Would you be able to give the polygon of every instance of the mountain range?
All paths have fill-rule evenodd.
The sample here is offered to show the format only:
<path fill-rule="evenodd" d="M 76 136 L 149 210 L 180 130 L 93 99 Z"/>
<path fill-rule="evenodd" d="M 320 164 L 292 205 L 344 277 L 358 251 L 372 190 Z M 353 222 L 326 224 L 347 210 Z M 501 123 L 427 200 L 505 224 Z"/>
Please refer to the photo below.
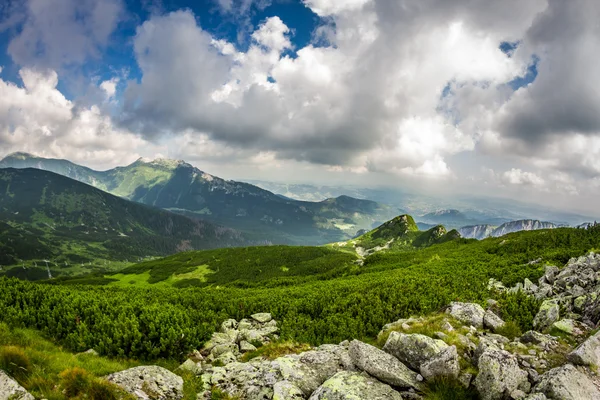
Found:
<path fill-rule="evenodd" d="M 509 233 L 545 229 L 555 229 L 562 226 L 553 223 L 536 220 L 527 219 L 525 220 L 511 221 L 496 227 L 489 225 L 483 225 L 467 226 L 463 227 L 458 230 L 462 237 L 467 238 L 484 239 L 488 237 L 499 237 Z"/>
<path fill-rule="evenodd" d="M 244 232 L 251 240 L 285 244 L 322 244 L 351 238 L 360 229 L 369 230 L 401 213 L 399 209 L 372 201 L 342 196 L 317 202 L 298 201 L 283 197 L 248 183 L 225 180 L 202 171 L 183 161 L 164 159 L 151 160 L 140 159 L 129 165 L 104 171 L 97 171 L 63 160 L 41 158 L 25 153 L 14 153 L 0 161 L 0 168 L 36 168 L 57 173 L 90 185 L 117 196 L 130 200 L 232 228 Z"/>
<path fill-rule="evenodd" d="M 29 168 L 25 169 L 0 169 L 0 265 L 36 265 L 44 260 L 60 272 L 80 272 L 94 269 L 101 265 L 105 269 L 110 267 L 108 259 L 118 268 L 120 262 L 132 261 L 151 256 L 162 256 L 182 251 L 257 244 L 238 231 L 123 199 L 75 180 L 47 171 Z"/>

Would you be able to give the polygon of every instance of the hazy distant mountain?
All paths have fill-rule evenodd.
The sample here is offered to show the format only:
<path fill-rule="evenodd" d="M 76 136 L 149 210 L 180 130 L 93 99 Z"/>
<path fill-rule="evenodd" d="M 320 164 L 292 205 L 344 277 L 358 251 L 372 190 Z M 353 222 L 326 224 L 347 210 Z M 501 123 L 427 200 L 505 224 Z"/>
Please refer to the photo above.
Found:
<path fill-rule="evenodd" d="M 24 260 L 48 260 L 54 265 L 59 265 L 62 272 L 70 271 L 74 267 L 96 267 L 104 260 L 132 260 L 137 257 L 168 255 L 180 251 L 254 244 L 240 232 L 126 200 L 110 194 L 78 181 L 47 171 L 35 169 L 0 169 L 0 265 L 20 264 Z"/>
<path fill-rule="evenodd" d="M 458 231 L 462 237 L 467 238 L 472 238 L 480 240 L 485 238 L 490 237 L 495 228 L 494 226 L 490 225 L 474 225 L 472 226 L 466 226 L 458 229 Z"/>
<path fill-rule="evenodd" d="M 164 159 L 150 160 L 140 159 L 130 165 L 101 172 L 82 167 L 65 160 L 53 160 L 36 157 L 22 153 L 16 153 L 0 161 L 0 166 L 17 168 L 32 167 L 52 170 L 127 199 L 209 221 L 244 231 L 256 240 L 267 240 L 278 243 L 307 244 L 321 244 L 350 238 L 360 229 L 370 229 L 401 213 L 398 209 L 371 201 L 342 196 L 318 202 L 306 202 L 288 199 L 248 183 L 225 180 L 202 171 L 183 161 Z"/>

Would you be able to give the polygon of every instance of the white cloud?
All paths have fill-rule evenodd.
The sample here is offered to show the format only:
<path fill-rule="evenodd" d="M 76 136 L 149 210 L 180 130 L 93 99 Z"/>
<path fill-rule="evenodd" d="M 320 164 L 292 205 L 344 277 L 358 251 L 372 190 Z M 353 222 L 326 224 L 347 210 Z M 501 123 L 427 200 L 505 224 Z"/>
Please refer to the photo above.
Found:
<path fill-rule="evenodd" d="M 522 171 L 522 170 L 517 168 L 513 168 L 510 170 L 505 172 L 501 175 L 501 179 L 503 183 L 513 185 L 537 186 L 542 187 L 545 183 L 544 179 L 543 179 L 534 173 Z"/>
<path fill-rule="evenodd" d="M 136 135 L 120 129 L 96 106 L 81 108 L 63 96 L 56 88 L 58 81 L 57 73 L 53 71 L 42 73 L 29 69 L 21 69 L 20 75 L 24 85 L 20 87 L 0 79 L 0 147 L 3 155 L 16 151 L 29 151 L 43 156 L 64 158 L 96 167 L 112 166 L 116 163 L 125 163 L 135 160 L 139 155 L 138 151 L 152 153 L 157 148 Z"/>
<path fill-rule="evenodd" d="M 8 46 L 8 52 L 17 64 L 28 67 L 32 66 L 57 69 L 65 66 L 84 63 L 89 57 L 99 57 L 101 49 L 107 45 L 110 36 L 116 27 L 123 14 L 123 6 L 120 0 L 28 0 L 23 4 L 25 20 L 18 35 L 11 40 Z"/>
<path fill-rule="evenodd" d="M 372 0 L 346 0 L 342 1 L 338 0 L 303 0 L 305 5 L 318 15 L 323 17 L 332 15 L 339 14 L 346 11 L 355 10 L 362 8 L 366 4 Z"/>

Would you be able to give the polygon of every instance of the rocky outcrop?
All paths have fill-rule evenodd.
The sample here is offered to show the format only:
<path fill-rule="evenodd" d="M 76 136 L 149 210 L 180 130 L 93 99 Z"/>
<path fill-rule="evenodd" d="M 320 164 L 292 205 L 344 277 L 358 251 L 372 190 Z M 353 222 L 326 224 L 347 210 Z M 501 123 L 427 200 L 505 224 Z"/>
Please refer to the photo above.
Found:
<path fill-rule="evenodd" d="M 401 388 L 416 388 L 420 386 L 417 378 L 417 374 L 407 367 L 395 357 L 373 346 L 355 340 L 350 343 L 349 350 L 350 357 L 356 367 L 385 383 Z"/>
<path fill-rule="evenodd" d="M 183 379 L 179 376 L 159 366 L 139 366 L 109 375 L 106 379 L 111 382 L 119 386 L 140 400 L 179 400 L 183 398 Z"/>
<path fill-rule="evenodd" d="M 368 377 L 355 372 L 344 371 L 338 373 L 328 380 L 310 396 L 309 400 L 355 400 L 359 399 L 380 400 L 402 400 L 403 398 L 401 394 L 390 387 L 390 386 Z"/>
<path fill-rule="evenodd" d="M 439 378 L 457 379 L 460 372 L 459 359 L 456 346 L 453 345 L 445 348 L 431 358 L 420 366 L 420 372 L 425 380 L 433 380 Z"/>
<path fill-rule="evenodd" d="M 567 356 L 569 361 L 576 365 L 582 365 L 596 368 L 600 367 L 600 330 L 581 344 Z"/>
<path fill-rule="evenodd" d="M 600 399 L 600 391 L 589 377 L 572 365 L 568 364 L 561 367 L 555 368 L 542 375 L 540 382 L 534 389 L 535 392 L 542 393 L 549 399 L 556 400 L 571 400 L 594 399 Z"/>
<path fill-rule="evenodd" d="M 30 394 L 18 383 L 8 375 L 4 371 L 0 370 L 0 400 L 34 400 L 34 397 Z"/>
<path fill-rule="evenodd" d="M 517 390 L 524 391 L 529 389 L 528 374 L 519 367 L 517 359 L 513 354 L 503 350 L 488 348 L 483 353 L 478 360 L 479 373 L 475 379 L 474 384 L 481 396 L 482 400 L 500 400 L 511 397 Z"/>
<path fill-rule="evenodd" d="M 559 313 L 560 309 L 557 301 L 551 300 L 547 300 L 542 303 L 538 312 L 535 317 L 533 322 L 534 328 L 541 331 L 545 331 L 549 329 L 553 324 L 559 320 Z"/>
<path fill-rule="evenodd" d="M 221 324 L 220 332 L 215 332 L 200 352 L 210 362 L 218 361 L 219 363 L 226 364 L 240 359 L 244 353 L 256 350 L 256 346 L 253 344 L 262 345 L 268 343 L 278 338 L 277 334 L 278 330 L 277 323 L 269 313 L 258 313 L 252 315 L 250 319 L 243 319 L 239 322 L 233 319 L 228 319 Z"/>
<path fill-rule="evenodd" d="M 418 370 L 421 364 L 428 361 L 449 345 L 441 340 L 437 340 L 421 334 L 405 334 L 397 332 L 392 332 L 389 337 L 383 348 L 384 351 L 392 355 L 413 369 Z"/>
<path fill-rule="evenodd" d="M 484 319 L 485 311 L 479 304 L 469 303 L 454 302 L 450 304 L 447 313 L 462 323 L 470 325 L 476 328 L 483 328 Z"/>

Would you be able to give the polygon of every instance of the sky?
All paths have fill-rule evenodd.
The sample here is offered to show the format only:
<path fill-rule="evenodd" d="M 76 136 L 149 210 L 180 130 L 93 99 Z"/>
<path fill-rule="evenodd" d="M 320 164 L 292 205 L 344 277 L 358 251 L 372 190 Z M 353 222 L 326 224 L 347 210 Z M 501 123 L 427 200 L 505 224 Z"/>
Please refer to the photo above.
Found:
<path fill-rule="evenodd" d="M 596 0 L 215 0 L 3 0 L 0 5 L 0 157 L 18 151 L 68 160 L 100 170 L 127 164 L 141 157 L 183 159 L 209 173 L 232 179 L 254 179 L 325 184 L 385 185 L 445 193 L 494 195 L 586 212 L 598 211 L 600 183 L 600 2 Z"/>

